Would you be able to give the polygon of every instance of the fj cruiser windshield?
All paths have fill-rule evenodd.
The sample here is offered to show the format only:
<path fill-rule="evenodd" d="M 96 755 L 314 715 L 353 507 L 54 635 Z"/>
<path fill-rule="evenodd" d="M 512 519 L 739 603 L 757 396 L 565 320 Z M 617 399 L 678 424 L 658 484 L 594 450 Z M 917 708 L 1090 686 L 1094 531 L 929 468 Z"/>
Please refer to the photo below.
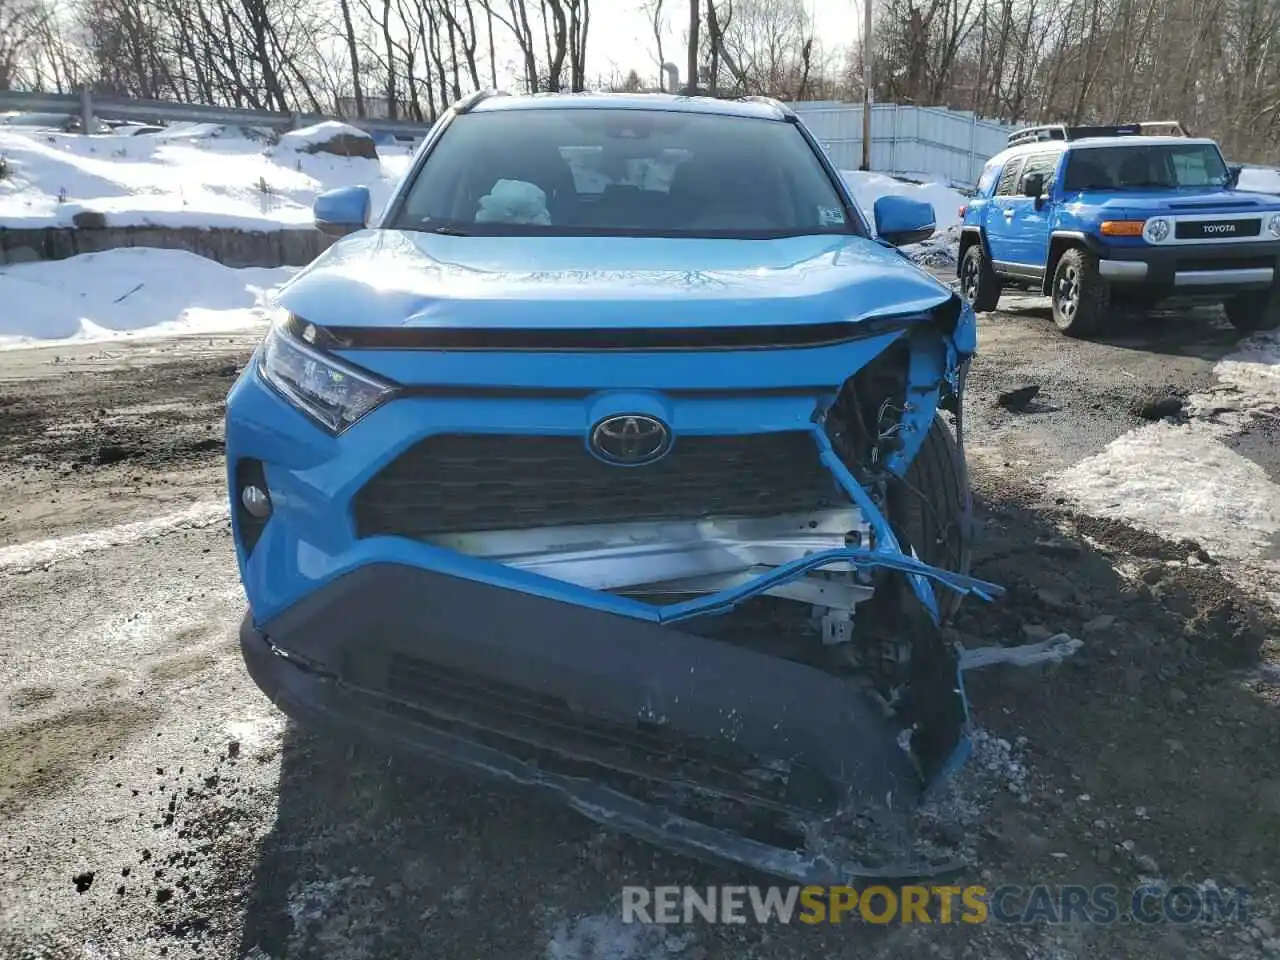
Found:
<path fill-rule="evenodd" d="M 1146 188 L 1221 188 L 1229 182 L 1228 170 L 1217 148 L 1210 144 L 1171 144 L 1155 145 L 1136 143 L 1132 146 L 1103 147 L 1073 150 L 1068 157 L 1064 186 L 1067 191 L 1098 190 L 1122 190 Z"/>
<path fill-rule="evenodd" d="M 727 237 L 762 239 L 811 234 L 845 234 L 862 232 L 811 146 L 794 123 L 717 115 L 620 109 L 541 109 L 468 114 L 455 118 L 431 152 L 393 218 L 391 227 L 468 235 Z"/>

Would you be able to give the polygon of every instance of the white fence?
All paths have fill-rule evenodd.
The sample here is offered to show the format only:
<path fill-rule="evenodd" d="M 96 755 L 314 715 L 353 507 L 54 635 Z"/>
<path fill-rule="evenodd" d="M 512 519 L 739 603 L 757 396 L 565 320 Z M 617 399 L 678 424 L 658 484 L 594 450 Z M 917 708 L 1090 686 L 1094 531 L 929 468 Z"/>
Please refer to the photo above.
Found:
<path fill-rule="evenodd" d="M 1007 136 L 1015 127 L 976 118 L 975 114 L 938 107 L 922 107 L 874 104 L 871 111 L 871 170 L 878 172 L 967 186 L 975 184 L 986 160 L 1007 146 Z M 824 100 L 790 104 L 841 169 L 858 169 L 862 162 L 863 106 Z"/>

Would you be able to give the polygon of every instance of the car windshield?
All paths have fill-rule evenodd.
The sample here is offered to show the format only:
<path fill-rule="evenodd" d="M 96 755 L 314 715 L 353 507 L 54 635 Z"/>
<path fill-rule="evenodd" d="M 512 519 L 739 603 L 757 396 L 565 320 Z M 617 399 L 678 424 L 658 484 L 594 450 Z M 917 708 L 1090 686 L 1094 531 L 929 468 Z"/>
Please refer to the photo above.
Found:
<path fill-rule="evenodd" d="M 1131 146 L 1085 148 L 1072 151 L 1068 159 L 1064 185 L 1067 191 L 1092 190 L 1121 190 L 1151 188 L 1163 189 L 1221 187 L 1229 182 L 1229 173 L 1218 149 L 1211 144 L 1135 144 Z"/>
<path fill-rule="evenodd" d="M 687 112 L 627 109 L 539 108 L 465 114 L 454 119 L 430 153 L 393 216 L 391 227 L 470 235 L 640 236 L 769 238 L 810 234 L 861 233 L 861 225 L 851 216 L 816 153 L 794 123 Z"/>

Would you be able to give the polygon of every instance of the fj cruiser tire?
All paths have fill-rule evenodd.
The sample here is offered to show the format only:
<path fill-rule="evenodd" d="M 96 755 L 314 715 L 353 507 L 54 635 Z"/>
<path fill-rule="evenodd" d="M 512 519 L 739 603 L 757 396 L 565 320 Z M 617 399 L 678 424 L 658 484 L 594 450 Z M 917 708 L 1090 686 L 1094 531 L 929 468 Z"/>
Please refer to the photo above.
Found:
<path fill-rule="evenodd" d="M 1225 302 L 1224 309 L 1231 324 L 1237 329 L 1243 332 L 1266 331 L 1273 330 L 1280 326 L 1280 291 L 1274 289 L 1267 291 L 1240 295 Z"/>
<path fill-rule="evenodd" d="M 1099 275 L 1097 259 L 1082 249 L 1072 248 L 1063 253 L 1055 268 L 1051 290 L 1054 323 L 1062 333 L 1075 337 L 1088 335 L 1101 325 L 1110 308 L 1110 285 Z"/>
<path fill-rule="evenodd" d="M 966 466 L 952 431 L 940 415 L 936 417 L 903 481 L 896 482 L 889 491 L 890 518 L 908 553 L 912 547 L 923 562 L 954 572 L 968 575 L 970 568 L 972 544 L 972 498 Z M 960 607 L 961 595 L 935 582 L 933 587 L 943 621 L 951 619 Z"/>
<path fill-rule="evenodd" d="M 985 254 L 981 242 L 976 242 L 967 248 L 961 263 L 959 274 L 961 292 L 962 296 L 973 308 L 976 312 L 986 312 L 996 309 L 1001 293 L 1001 283 Z"/>

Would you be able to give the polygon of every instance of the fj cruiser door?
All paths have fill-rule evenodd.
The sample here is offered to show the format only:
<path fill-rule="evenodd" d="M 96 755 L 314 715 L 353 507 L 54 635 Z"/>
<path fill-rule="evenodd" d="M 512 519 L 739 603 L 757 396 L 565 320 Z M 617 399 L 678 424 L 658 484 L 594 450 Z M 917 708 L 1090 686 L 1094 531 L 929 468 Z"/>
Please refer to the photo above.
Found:
<path fill-rule="evenodd" d="M 1002 272 L 1002 264 L 1015 262 L 1016 243 L 1013 236 L 1014 203 L 1019 180 L 1026 158 L 1019 156 L 1010 159 L 1005 166 L 993 196 L 987 207 L 984 227 L 991 258 L 996 272 Z"/>
<path fill-rule="evenodd" d="M 1010 222 L 1011 261 L 1023 268 L 1028 275 L 1041 276 L 1048 256 L 1050 234 L 1051 204 L 1050 193 L 1062 153 L 1057 151 L 1029 155 L 1017 180 L 1015 195 L 1009 202 L 1013 215 Z M 1028 196 L 1027 185 L 1034 178 L 1039 178 L 1043 185 L 1036 197 Z"/>

